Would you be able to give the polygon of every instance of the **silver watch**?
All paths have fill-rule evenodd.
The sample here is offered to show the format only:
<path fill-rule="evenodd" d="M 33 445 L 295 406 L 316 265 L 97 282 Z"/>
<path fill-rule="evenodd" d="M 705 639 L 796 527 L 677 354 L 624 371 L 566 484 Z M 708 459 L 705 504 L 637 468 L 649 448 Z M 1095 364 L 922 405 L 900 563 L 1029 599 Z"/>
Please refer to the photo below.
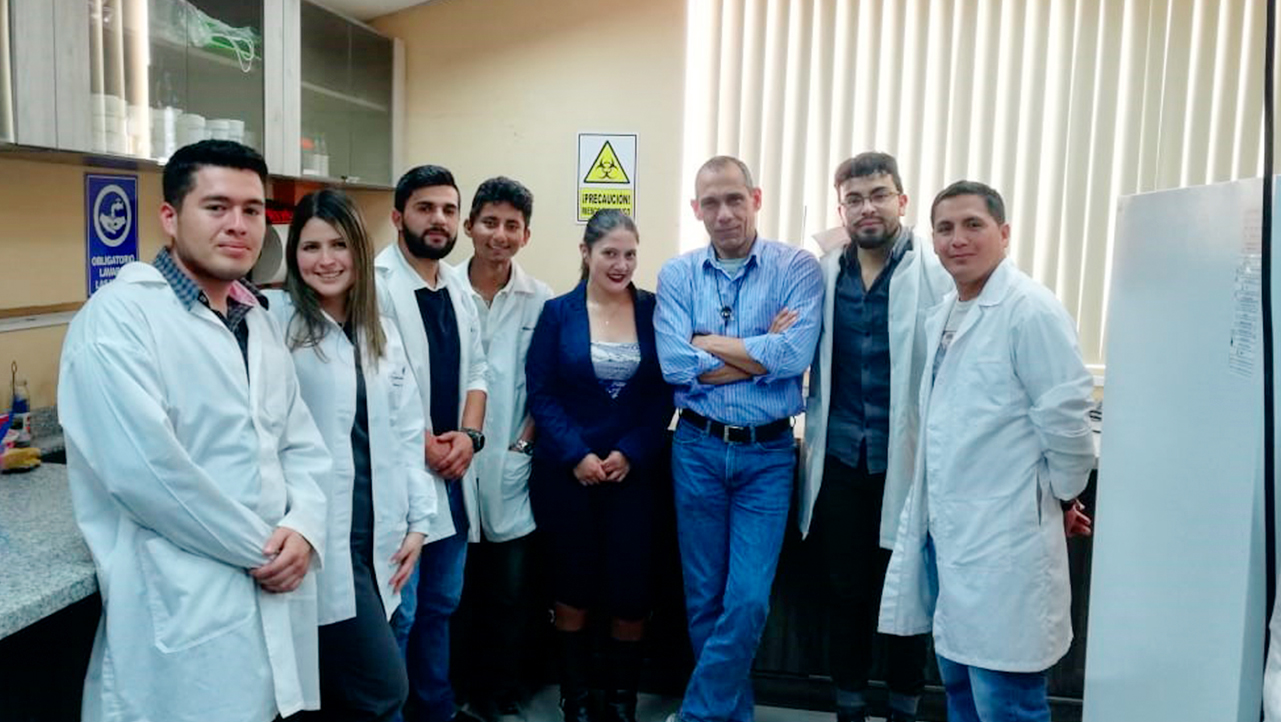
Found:
<path fill-rule="evenodd" d="M 530 441 L 523 439 L 518 439 L 509 446 L 509 451 L 520 453 L 530 456 L 533 454 L 533 445 Z"/>

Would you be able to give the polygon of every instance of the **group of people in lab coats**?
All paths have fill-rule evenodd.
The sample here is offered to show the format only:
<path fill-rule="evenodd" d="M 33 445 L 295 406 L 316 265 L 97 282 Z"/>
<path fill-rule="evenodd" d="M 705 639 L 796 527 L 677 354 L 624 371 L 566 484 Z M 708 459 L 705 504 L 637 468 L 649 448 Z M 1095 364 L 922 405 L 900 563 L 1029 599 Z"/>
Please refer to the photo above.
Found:
<path fill-rule="evenodd" d="M 843 162 L 834 179 L 847 238 L 819 262 L 806 252 L 756 237 L 761 195 L 742 161 L 718 155 L 698 170 L 693 210 L 708 230 L 709 245 L 665 264 L 655 296 L 632 284 L 641 234 L 619 211 L 600 211 L 587 225 L 579 249 L 583 273 L 578 287 L 559 297 L 512 260 L 529 240 L 534 195 L 514 179 L 495 177 L 478 186 L 467 214 L 449 170 L 419 165 L 397 183 L 392 216 L 398 241 L 376 255 L 364 218 L 345 193 L 322 189 L 300 200 L 289 228 L 284 289 L 262 293 L 246 281 L 265 236 L 265 163 L 255 151 L 231 141 L 204 141 L 178 150 L 165 167 L 160 221 L 168 242 L 152 263 L 131 263 L 75 317 L 64 344 L 59 391 L 75 514 L 96 564 L 104 608 L 84 689 L 85 720 L 270 720 L 295 715 L 334 720 L 449 720 L 520 719 L 519 670 L 536 526 L 547 537 L 564 720 L 633 722 L 650 592 L 651 512 L 674 406 L 681 410 L 671 457 L 695 670 L 676 721 L 751 720 L 750 665 L 762 628 L 797 465 L 790 417 L 807 411 L 797 517 L 826 565 L 833 616 L 832 662 L 838 721 L 864 721 L 871 632 L 891 634 L 889 719 L 915 720 L 928 631 L 932 630 L 952 720 L 1049 720 L 1044 674 L 1071 642 L 1065 536 L 1090 531 L 1077 503 L 1094 456 L 1085 413 L 1090 390 L 1071 320 L 1053 296 L 1004 259 L 1010 231 L 1000 194 L 981 184 L 961 181 L 941 193 L 930 210 L 934 252 L 900 222 L 908 201 L 893 157 L 871 152 Z M 475 604 L 485 680 L 460 710 L 451 684 L 450 621 L 465 588 Z M 603 709 L 590 704 L 588 617 L 608 619 Z M 461 227 L 473 243 L 473 256 L 454 267 L 445 263 Z M 810 368 L 808 400 L 801 397 L 801 373 Z"/>

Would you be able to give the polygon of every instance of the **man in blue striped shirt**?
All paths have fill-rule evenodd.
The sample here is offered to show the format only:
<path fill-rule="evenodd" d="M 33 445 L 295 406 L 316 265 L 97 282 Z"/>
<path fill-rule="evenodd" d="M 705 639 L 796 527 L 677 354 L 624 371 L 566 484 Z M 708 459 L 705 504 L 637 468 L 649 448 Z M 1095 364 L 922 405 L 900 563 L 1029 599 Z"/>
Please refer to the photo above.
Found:
<path fill-rule="evenodd" d="M 795 464 L 791 417 L 803 411 L 802 376 L 814 357 L 823 300 L 822 276 L 817 258 L 802 249 L 757 237 L 756 220 L 762 196 L 744 162 L 726 155 L 708 160 L 697 173 L 693 211 L 707 229 L 710 245 L 667 261 L 659 275 L 655 323 L 658 353 L 665 378 L 676 387 L 675 404 L 681 409 L 672 456 L 678 531 L 690 634 L 696 662 L 680 711 L 669 719 L 673 722 L 751 721 L 753 708 L 750 669 L 768 611 L 769 595 L 789 509 Z"/>

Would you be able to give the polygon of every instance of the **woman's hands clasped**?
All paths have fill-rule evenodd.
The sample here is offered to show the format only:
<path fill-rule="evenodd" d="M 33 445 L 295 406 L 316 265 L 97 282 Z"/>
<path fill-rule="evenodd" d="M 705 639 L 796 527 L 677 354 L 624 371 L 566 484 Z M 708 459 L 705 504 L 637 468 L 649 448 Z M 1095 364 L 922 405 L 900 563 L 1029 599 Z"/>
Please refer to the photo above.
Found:
<path fill-rule="evenodd" d="M 575 467 L 573 471 L 576 480 L 585 486 L 594 485 L 604 482 L 620 482 L 624 480 L 630 471 L 630 462 L 622 452 L 614 450 L 603 460 L 594 453 L 587 454 Z"/>

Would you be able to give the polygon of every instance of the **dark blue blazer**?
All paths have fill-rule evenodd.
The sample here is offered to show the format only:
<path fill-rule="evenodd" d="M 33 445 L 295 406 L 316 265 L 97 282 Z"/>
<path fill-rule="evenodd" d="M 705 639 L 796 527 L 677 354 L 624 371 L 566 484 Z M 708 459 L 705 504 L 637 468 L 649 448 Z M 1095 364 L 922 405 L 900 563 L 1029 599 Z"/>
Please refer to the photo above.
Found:
<path fill-rule="evenodd" d="M 664 381 L 657 357 L 653 318 L 655 307 L 655 294 L 633 288 L 636 326 L 642 363 L 616 399 L 610 397 L 595 375 L 590 353 L 590 334 L 585 281 L 570 292 L 546 302 L 532 338 L 526 361 L 528 406 L 538 428 L 534 458 L 572 468 L 592 451 L 603 460 L 613 449 L 622 452 L 632 466 L 646 466 L 665 448 L 666 433 L 673 411 L 672 389 Z"/>

